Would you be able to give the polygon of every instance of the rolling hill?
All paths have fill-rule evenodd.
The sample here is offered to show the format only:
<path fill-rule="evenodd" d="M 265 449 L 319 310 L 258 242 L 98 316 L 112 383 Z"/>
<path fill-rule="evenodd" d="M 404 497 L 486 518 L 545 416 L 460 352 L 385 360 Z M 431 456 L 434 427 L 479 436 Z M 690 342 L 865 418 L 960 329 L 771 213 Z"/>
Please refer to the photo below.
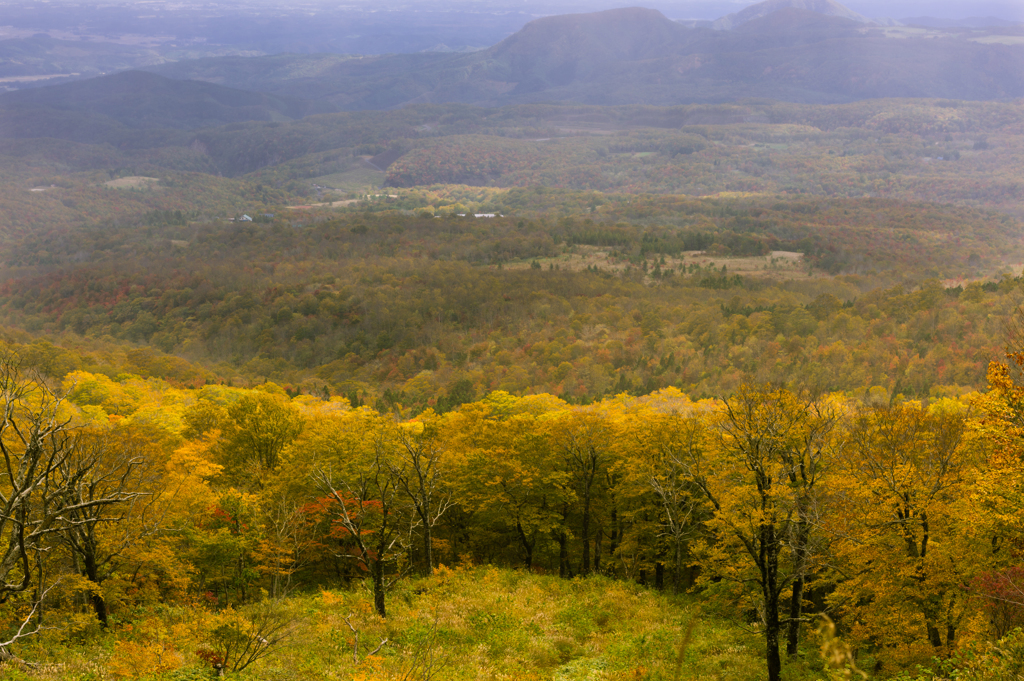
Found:
<path fill-rule="evenodd" d="M 62 135 L 60 131 L 88 129 L 193 129 L 247 121 L 285 121 L 299 119 L 309 114 L 333 112 L 336 108 L 326 101 L 308 101 L 277 95 L 240 90 L 204 82 L 170 79 L 150 72 L 128 71 L 113 75 L 41 88 L 0 94 L 0 108 L 4 113 L 0 127 L 0 137 L 55 137 L 80 139 L 80 132 Z"/>
<path fill-rule="evenodd" d="M 885 29 L 858 21 L 835 9 L 831 15 L 813 10 L 813 3 L 790 3 L 786 6 L 737 22 L 733 31 L 686 27 L 651 9 L 629 8 L 540 18 L 489 49 L 471 54 L 393 55 L 356 59 L 327 55 L 279 55 L 271 57 L 209 59 L 156 66 L 150 70 L 172 78 L 195 79 L 282 96 L 310 99 L 321 98 L 345 110 L 385 109 L 415 103 L 461 102 L 492 106 L 543 101 L 564 101 L 593 104 L 642 103 L 660 105 L 725 102 L 752 96 L 804 103 L 835 103 L 890 96 L 935 97 L 972 100 L 1009 99 L 1024 96 L 1024 45 L 982 41 L 953 32 L 925 39 L 887 37 Z"/>

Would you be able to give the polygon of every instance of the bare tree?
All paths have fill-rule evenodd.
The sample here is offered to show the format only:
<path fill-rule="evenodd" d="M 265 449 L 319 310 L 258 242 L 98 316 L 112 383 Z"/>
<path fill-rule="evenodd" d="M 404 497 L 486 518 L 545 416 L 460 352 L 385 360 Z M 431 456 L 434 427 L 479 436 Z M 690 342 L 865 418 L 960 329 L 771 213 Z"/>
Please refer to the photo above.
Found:
<path fill-rule="evenodd" d="M 161 529 L 160 517 L 154 511 L 154 503 L 158 497 L 157 474 L 151 453 L 153 443 L 139 433 L 126 429 L 103 431 L 90 429 L 77 432 L 73 455 L 58 469 L 62 475 L 87 466 L 87 472 L 69 481 L 65 498 L 68 508 L 65 517 L 67 521 L 57 535 L 70 551 L 76 572 L 98 586 L 116 569 L 125 551 Z M 108 605 L 97 588 L 90 596 L 91 604 L 102 626 L 108 623 Z M 98 500 L 107 500 L 101 504 L 92 503 Z"/>
<path fill-rule="evenodd" d="M 359 657 L 359 645 L 360 631 L 351 622 L 351 618 L 355 615 L 351 613 L 344 618 L 345 623 L 354 636 L 353 645 L 353 664 L 358 665 L 361 661 Z M 390 640 L 385 637 L 380 642 L 377 647 L 363 657 L 371 657 L 380 651 Z"/>
<path fill-rule="evenodd" d="M 86 511 L 125 502 L 124 489 L 116 488 L 84 498 L 74 492 L 92 475 L 95 459 L 78 455 L 77 442 L 63 393 L 52 388 L 40 379 L 23 375 L 18 357 L 10 352 L 0 355 L 0 509 L 0 605 L 13 595 L 27 591 L 33 584 L 33 566 L 41 564 L 47 539 L 55 533 L 76 525 L 87 525 L 96 521 Z M 38 630 L 25 624 L 14 636 L 0 645 L 0 660 L 13 659 L 8 646 Z M 36 614 L 39 601 L 45 592 L 40 583 L 36 591 L 35 605 L 26 623 Z"/>
<path fill-rule="evenodd" d="M 430 576 L 433 566 L 432 541 L 432 530 L 442 516 L 452 505 L 452 492 L 444 487 L 442 468 L 443 451 L 435 428 L 428 422 L 421 433 L 413 433 L 399 427 L 398 432 L 399 456 L 400 464 L 391 466 L 399 487 L 409 499 L 423 532 L 424 574 Z"/>

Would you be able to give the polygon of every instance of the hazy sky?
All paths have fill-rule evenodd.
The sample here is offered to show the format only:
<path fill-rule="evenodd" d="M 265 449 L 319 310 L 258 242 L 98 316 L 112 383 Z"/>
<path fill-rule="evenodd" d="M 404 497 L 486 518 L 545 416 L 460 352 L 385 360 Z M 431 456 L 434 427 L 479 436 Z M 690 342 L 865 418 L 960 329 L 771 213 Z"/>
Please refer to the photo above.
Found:
<path fill-rule="evenodd" d="M 279 9 L 294 6 L 319 5 L 336 9 L 347 7 L 358 9 L 409 7 L 437 10 L 445 9 L 486 11 L 503 10 L 517 10 L 532 14 L 551 14 L 572 11 L 577 12 L 627 6 L 655 7 L 673 18 L 714 19 L 755 4 L 756 0 L 209 0 L 154 0 L 40 0 L 0 0 L 0 6 L 49 6 L 69 4 L 81 7 L 92 5 L 107 6 L 115 5 L 144 7 L 158 5 L 196 8 L 205 4 L 224 6 L 272 6 Z M 868 17 L 898 17 L 929 16 L 955 19 L 990 16 L 1024 22 L 1024 0 L 838 0 L 845 6 Z"/>
<path fill-rule="evenodd" d="M 889 17 L 893 18 L 923 16 L 929 16 L 955 19 L 990 16 L 1011 20 L 1024 21 L 1024 0 L 848 0 L 839 2 L 852 10 L 869 17 Z M 756 3 L 751 0 L 657 0 L 639 1 L 621 0 L 617 2 L 610 0 L 556 0 L 552 5 L 576 6 L 583 12 L 586 8 L 603 9 L 608 7 L 636 5 L 657 8 L 673 18 L 715 19 Z M 515 6 L 515 3 L 498 0 L 495 4 Z M 522 4 L 534 8 L 538 3 L 526 0 Z M 484 6 L 492 4 L 488 2 L 472 2 Z"/>

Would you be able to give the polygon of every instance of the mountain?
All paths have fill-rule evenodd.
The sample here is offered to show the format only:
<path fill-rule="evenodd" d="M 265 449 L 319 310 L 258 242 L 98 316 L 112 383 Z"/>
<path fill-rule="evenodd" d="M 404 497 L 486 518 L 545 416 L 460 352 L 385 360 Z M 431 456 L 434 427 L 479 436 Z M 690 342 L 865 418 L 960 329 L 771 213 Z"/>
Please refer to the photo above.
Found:
<path fill-rule="evenodd" d="M 307 99 L 321 98 L 344 110 L 386 109 L 416 103 L 466 102 L 488 106 L 547 101 L 563 101 L 594 104 L 675 104 L 734 101 L 748 96 L 807 103 L 844 102 L 877 97 L 908 96 L 959 99 L 1005 99 L 1024 96 L 1024 46 L 969 40 L 955 32 L 938 39 L 887 38 L 881 27 L 864 24 L 865 19 L 830 0 L 769 0 L 734 15 L 734 28 L 728 31 L 685 26 L 652 9 L 630 8 L 539 18 L 491 48 L 471 54 L 421 54 L 355 58 L 332 55 L 280 55 L 269 57 L 212 59 L 155 66 L 150 70 L 170 77 L 196 79 L 283 96 Z"/>
<path fill-rule="evenodd" d="M 328 54 L 285 54 L 269 56 L 208 58 L 174 63 L 146 69 L 169 78 L 196 80 L 287 97 L 326 100 L 342 110 L 386 109 L 400 106 L 439 87 L 446 78 L 455 84 L 463 81 L 474 62 L 475 55 L 424 53 L 356 57 Z"/>
<path fill-rule="evenodd" d="M 0 95 L 0 137 L 56 136 L 77 141 L 112 140 L 120 129 L 190 129 L 246 121 L 297 120 L 311 113 L 390 109 L 420 103 L 464 103 L 488 106 L 542 102 L 666 105 L 727 102 L 750 97 L 802 103 L 837 103 L 883 97 L 921 97 L 970 100 L 1003 100 L 1024 97 L 1024 46 L 991 35 L 947 33 L 927 38 L 889 38 L 884 29 L 843 16 L 840 4 L 801 0 L 774 2 L 748 7 L 775 10 L 744 20 L 729 31 L 687 27 L 652 9 L 630 8 L 539 18 L 489 49 L 469 54 L 408 54 L 367 57 L 289 54 L 272 56 L 211 58 L 153 66 L 148 73 L 136 72 Z M 829 15 L 794 3 L 835 12 Z"/>
<path fill-rule="evenodd" d="M 501 64 L 509 81 L 520 81 L 531 78 L 542 72 L 549 73 L 551 82 L 566 84 L 578 78 L 591 79 L 611 63 L 636 61 L 662 57 L 686 43 L 693 33 L 656 10 L 635 7 L 592 13 L 555 16 L 538 19 L 486 51 L 483 56 L 487 62 Z"/>
<path fill-rule="evenodd" d="M 862 23 L 871 23 L 871 20 L 847 8 L 834 0 L 767 0 L 752 5 L 737 13 L 730 14 L 713 22 L 712 27 L 718 30 L 730 30 L 752 20 L 768 16 L 783 9 L 793 9 L 804 10 L 827 16 L 839 17 Z"/>
<path fill-rule="evenodd" d="M 282 121 L 299 119 L 311 114 L 335 111 L 336 107 L 325 101 L 310 101 L 284 96 L 240 90 L 204 82 L 170 79 L 150 72 L 128 71 L 118 74 L 46 87 L 0 94 L 0 137 L 22 137 L 43 136 L 77 139 L 82 136 L 77 132 L 64 134 L 70 127 L 94 129 L 174 129 L 185 130 L 248 121 Z"/>
<path fill-rule="evenodd" d="M 722 34 L 723 40 L 731 40 L 742 52 L 752 53 L 781 48 L 792 48 L 804 45 L 833 44 L 840 40 L 850 41 L 849 45 L 856 45 L 863 36 L 863 25 L 847 18 L 825 15 L 809 10 L 793 8 L 784 8 L 741 24 L 734 29 Z"/>

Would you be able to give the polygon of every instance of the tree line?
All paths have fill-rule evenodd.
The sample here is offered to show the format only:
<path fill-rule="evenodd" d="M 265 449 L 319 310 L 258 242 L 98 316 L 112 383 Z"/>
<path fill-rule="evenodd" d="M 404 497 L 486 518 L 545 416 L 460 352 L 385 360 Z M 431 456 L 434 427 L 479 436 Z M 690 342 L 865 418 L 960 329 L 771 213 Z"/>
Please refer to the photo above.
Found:
<path fill-rule="evenodd" d="M 837 622 L 841 635 L 871 653 L 888 673 L 971 640 L 996 639 L 1024 623 L 1019 565 L 1024 387 L 1016 380 L 1024 354 L 990 366 L 988 393 L 920 402 L 870 393 L 859 399 L 768 385 L 744 385 L 726 399 L 692 400 L 676 389 L 574 406 L 548 394 L 517 396 L 498 391 L 440 415 L 429 409 L 412 420 L 326 395 L 290 397 L 272 383 L 250 390 L 211 385 L 196 389 L 173 388 L 158 380 L 72 372 L 61 385 L 31 377 L 9 353 L 2 363 L 3 522 L 0 527 L 2 597 L 17 605 L 4 611 L 2 654 L 14 657 L 19 639 L 63 613 L 86 610 L 104 627 L 112 614 L 141 602 L 197 600 L 214 609 L 232 608 L 299 590 L 368 582 L 377 614 L 386 618 L 390 591 L 403 576 L 457 564 L 494 564 L 573 577 L 597 573 L 673 591 L 696 590 L 763 635 L 767 678 L 778 679 L 786 656 L 796 655 L 809 620 L 823 612 Z"/>

